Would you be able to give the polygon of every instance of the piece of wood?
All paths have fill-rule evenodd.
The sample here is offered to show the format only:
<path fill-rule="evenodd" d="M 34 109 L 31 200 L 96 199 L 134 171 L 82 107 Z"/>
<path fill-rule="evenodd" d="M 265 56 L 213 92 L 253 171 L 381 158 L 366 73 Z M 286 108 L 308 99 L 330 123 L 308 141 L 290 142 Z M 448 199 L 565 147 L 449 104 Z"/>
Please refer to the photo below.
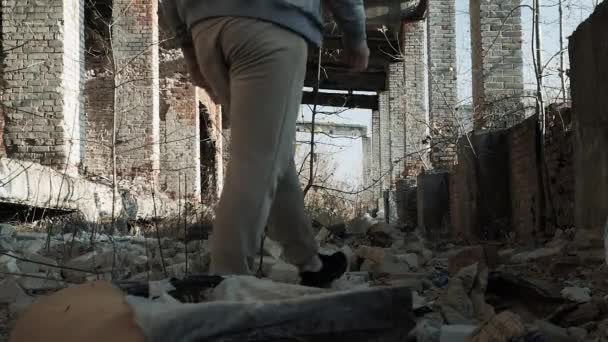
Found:
<path fill-rule="evenodd" d="M 41 298 L 29 308 L 17 322 L 9 338 L 9 342 L 80 342 L 84 341 L 93 342 L 146 342 L 145 336 L 136 324 L 134 315 L 130 307 L 125 301 L 124 294 L 117 288 L 108 282 L 100 281 L 62 290 L 50 296 Z"/>

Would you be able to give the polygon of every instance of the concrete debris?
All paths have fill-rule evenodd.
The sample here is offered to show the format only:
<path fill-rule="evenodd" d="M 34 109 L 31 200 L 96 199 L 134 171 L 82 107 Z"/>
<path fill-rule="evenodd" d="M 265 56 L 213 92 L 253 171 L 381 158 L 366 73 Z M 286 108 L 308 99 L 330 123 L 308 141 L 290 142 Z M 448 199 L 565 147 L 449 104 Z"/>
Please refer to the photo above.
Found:
<path fill-rule="evenodd" d="M 264 242 L 264 255 L 266 256 L 270 256 L 276 259 L 280 258 L 282 254 L 282 248 L 279 243 L 266 237 L 265 241 Z"/>
<path fill-rule="evenodd" d="M 467 340 L 473 333 L 478 327 L 475 325 L 445 325 L 441 327 L 439 342 L 466 342 Z"/>
<path fill-rule="evenodd" d="M 591 296 L 591 291 L 589 288 L 573 287 L 566 287 L 561 292 L 562 296 L 567 299 L 579 303 L 585 303 L 591 301 L 592 297 Z"/>
<path fill-rule="evenodd" d="M 414 338 L 416 342 L 439 342 L 441 337 L 441 323 L 435 320 L 425 319 L 421 319 L 409 335 Z"/>

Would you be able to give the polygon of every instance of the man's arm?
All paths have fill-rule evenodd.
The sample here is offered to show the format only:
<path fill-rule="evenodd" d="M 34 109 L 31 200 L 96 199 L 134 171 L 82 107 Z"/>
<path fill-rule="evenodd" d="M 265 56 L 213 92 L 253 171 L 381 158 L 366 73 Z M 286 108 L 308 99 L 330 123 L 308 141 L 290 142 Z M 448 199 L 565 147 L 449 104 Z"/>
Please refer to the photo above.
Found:
<path fill-rule="evenodd" d="M 366 40 L 366 15 L 363 0 L 325 0 L 326 5 L 332 13 L 344 35 L 346 45 L 351 46 L 355 46 Z"/>
<path fill-rule="evenodd" d="M 326 5 L 332 13 L 340 28 L 343 32 L 343 39 L 346 61 L 355 71 L 363 71 L 367 69 L 370 53 L 367 45 L 366 24 L 366 15 L 363 0 L 325 0 Z"/>

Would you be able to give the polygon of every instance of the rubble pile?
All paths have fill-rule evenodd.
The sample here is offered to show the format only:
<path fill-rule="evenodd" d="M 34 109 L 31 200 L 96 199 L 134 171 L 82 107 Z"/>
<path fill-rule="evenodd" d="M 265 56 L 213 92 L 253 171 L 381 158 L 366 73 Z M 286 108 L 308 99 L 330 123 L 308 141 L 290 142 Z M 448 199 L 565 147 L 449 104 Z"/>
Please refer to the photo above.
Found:
<path fill-rule="evenodd" d="M 411 311 L 416 319 L 416 327 L 410 332 L 409 341 L 435 342 L 544 341 L 608 341 L 608 287 L 603 257 L 603 242 L 573 230 L 556 232 L 555 238 L 536 248 L 521 248 L 495 243 L 468 244 L 432 243 L 439 248 L 432 250 L 419 232 L 407 231 L 401 227 L 376 220 L 367 215 L 345 224 L 319 228 L 316 238 L 324 254 L 342 250 L 350 260 L 348 272 L 327 290 L 281 287 L 274 284 L 299 284 L 298 270 L 283 260 L 281 247 L 274 241 L 265 238 L 263 249 L 255 264 L 260 266 L 257 275 L 264 280 L 226 281 L 216 288 L 215 296 L 236 301 L 285 299 L 329 292 L 357 291 L 381 287 L 408 287 L 411 291 Z M 197 239 L 187 240 L 94 234 L 84 231 L 73 234 L 51 235 L 18 230 L 4 223 L 0 228 L 0 303 L 7 303 L 12 317 L 19 315 L 40 296 L 77 284 L 99 280 L 128 281 L 146 283 L 172 278 L 181 279 L 208 272 L 210 247 L 206 234 Z"/>

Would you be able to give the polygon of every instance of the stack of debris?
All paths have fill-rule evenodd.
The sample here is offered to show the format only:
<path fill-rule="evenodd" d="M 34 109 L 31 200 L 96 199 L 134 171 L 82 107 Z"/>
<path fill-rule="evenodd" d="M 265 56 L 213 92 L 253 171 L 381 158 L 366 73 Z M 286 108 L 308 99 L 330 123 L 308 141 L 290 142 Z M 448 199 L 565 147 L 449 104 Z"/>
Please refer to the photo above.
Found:
<path fill-rule="evenodd" d="M 260 279 L 253 277 L 238 277 L 218 280 L 197 276 L 209 272 L 209 244 L 206 239 L 182 241 L 168 238 L 120 237 L 86 232 L 52 235 L 21 231 L 9 225 L 0 225 L 0 302 L 9 303 L 13 317 L 20 314 L 39 297 L 64 288 L 105 279 L 121 285 L 126 292 L 148 298 L 171 298 L 172 303 L 187 301 L 193 302 L 228 301 L 236 302 L 273 301 L 290 308 L 296 298 L 312 300 L 298 303 L 305 306 L 318 300 L 318 296 L 339 296 L 330 298 L 340 301 L 356 292 L 362 298 L 372 291 L 371 297 L 386 298 L 378 290 L 405 289 L 408 294 L 401 304 L 407 306 L 407 312 L 399 312 L 410 321 L 409 340 L 426 342 L 553 341 L 608 341 L 608 285 L 603 258 L 603 242 L 574 230 L 558 231 L 554 238 L 537 248 L 523 248 L 487 242 L 477 245 L 433 244 L 437 249 L 431 250 L 422 235 L 399 226 L 380 222 L 367 215 L 345 224 L 319 228 L 317 239 L 323 253 L 342 250 L 350 259 L 349 271 L 332 285 L 332 289 L 322 290 L 300 287 L 297 269 L 283 260 L 281 248 L 276 242 L 266 239 L 262 253 L 257 260 Z M 182 279 L 186 287 L 199 287 L 197 295 L 183 295 L 176 279 Z M 172 278 L 173 291 L 158 292 L 158 283 Z M 135 301 L 133 307 L 154 305 Z"/>

